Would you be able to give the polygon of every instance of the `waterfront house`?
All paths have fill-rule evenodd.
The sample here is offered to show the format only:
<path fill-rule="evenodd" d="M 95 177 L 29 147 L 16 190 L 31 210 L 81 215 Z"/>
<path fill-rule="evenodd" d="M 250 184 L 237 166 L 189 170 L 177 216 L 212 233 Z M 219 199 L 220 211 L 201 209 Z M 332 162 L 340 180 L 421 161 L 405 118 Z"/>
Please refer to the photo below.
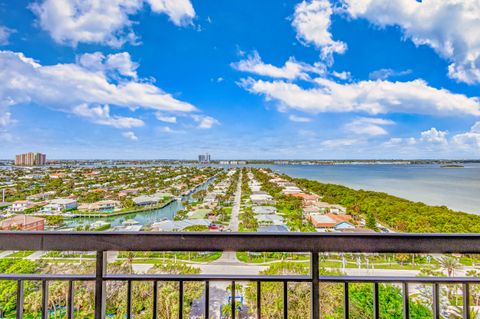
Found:
<path fill-rule="evenodd" d="M 59 198 L 57 199 L 51 200 L 49 203 L 41 208 L 41 212 L 44 213 L 59 213 L 63 211 L 71 210 L 77 208 L 77 202 L 75 199 L 63 198 Z"/>
<path fill-rule="evenodd" d="M 21 230 L 36 231 L 34 230 L 40 231 L 44 230 L 45 223 L 45 219 L 43 218 L 27 215 L 18 215 L 11 217 L 4 220 L 0 221 L 0 230 Z"/>
<path fill-rule="evenodd" d="M 163 200 L 164 198 L 163 194 L 153 194 L 151 195 L 141 195 L 136 197 L 132 199 L 134 202 L 136 206 L 156 205 L 157 204 Z"/>
<path fill-rule="evenodd" d="M 119 201 L 111 200 L 104 200 L 93 203 L 88 203 L 82 204 L 78 206 L 78 210 L 82 212 L 112 212 L 119 207 L 120 207 L 120 203 Z"/>

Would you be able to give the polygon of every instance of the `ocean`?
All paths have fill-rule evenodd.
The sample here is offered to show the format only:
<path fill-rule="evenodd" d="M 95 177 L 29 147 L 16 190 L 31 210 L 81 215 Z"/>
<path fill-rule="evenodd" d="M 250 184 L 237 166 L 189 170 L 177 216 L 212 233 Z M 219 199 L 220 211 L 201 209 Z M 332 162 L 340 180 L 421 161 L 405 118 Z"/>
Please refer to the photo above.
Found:
<path fill-rule="evenodd" d="M 463 168 L 443 168 L 436 164 L 420 165 L 392 165 L 388 164 L 376 165 L 265 165 L 275 170 L 297 178 L 305 178 L 327 183 L 341 184 L 356 189 L 361 189 L 385 192 L 400 197 L 433 205 L 446 206 L 454 210 L 476 214 L 480 214 L 480 164 L 465 164 Z"/>

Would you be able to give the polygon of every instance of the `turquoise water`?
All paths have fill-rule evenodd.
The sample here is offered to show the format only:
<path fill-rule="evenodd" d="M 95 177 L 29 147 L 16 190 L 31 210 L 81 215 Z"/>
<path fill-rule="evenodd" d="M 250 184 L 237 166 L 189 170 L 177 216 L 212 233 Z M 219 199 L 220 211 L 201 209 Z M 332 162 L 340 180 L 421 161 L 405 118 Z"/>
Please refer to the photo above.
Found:
<path fill-rule="evenodd" d="M 415 201 L 419 201 L 433 205 L 444 205 L 452 209 L 476 214 L 480 214 L 480 164 L 466 164 L 464 168 L 442 168 L 438 165 L 429 165 L 269 165 L 272 169 L 294 177 L 311 179 L 327 183 L 340 184 L 354 188 L 380 191 Z"/>

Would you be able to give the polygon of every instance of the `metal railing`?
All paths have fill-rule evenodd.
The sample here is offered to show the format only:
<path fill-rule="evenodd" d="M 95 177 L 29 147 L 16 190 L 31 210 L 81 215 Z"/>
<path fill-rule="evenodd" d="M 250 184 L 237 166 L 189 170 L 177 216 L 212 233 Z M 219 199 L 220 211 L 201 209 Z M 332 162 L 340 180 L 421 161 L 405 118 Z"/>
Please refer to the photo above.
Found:
<path fill-rule="evenodd" d="M 209 309 L 209 285 L 211 281 L 231 281 L 231 317 L 235 319 L 235 283 L 241 281 L 257 282 L 257 318 L 261 318 L 261 282 L 283 282 L 283 296 L 284 318 L 288 318 L 288 282 L 306 282 L 311 284 L 311 318 L 320 318 L 320 306 L 319 285 L 324 282 L 343 283 L 344 297 L 343 306 L 344 318 L 349 318 L 349 284 L 358 282 L 373 283 L 373 310 L 374 318 L 379 318 L 379 283 L 397 283 L 402 285 L 403 318 L 409 318 L 409 300 L 408 283 L 432 284 L 433 308 L 433 318 L 440 318 L 439 284 L 463 284 L 463 318 L 470 318 L 470 310 L 469 284 L 480 283 L 480 278 L 470 277 L 435 277 L 361 276 L 319 276 L 319 253 L 331 252 L 374 253 L 449 253 L 480 254 L 480 235 L 472 234 L 379 234 L 293 233 L 153 233 L 141 232 L 137 233 L 107 232 L 0 232 L 0 250 L 67 251 L 96 251 L 96 273 L 91 275 L 10 274 L 0 274 L 0 280 L 17 280 L 17 318 L 23 318 L 24 284 L 26 280 L 42 281 L 42 319 L 48 319 L 48 282 L 53 281 L 68 281 L 67 318 L 72 319 L 74 315 L 74 281 L 95 281 L 95 319 L 105 318 L 105 309 L 106 283 L 110 281 L 127 281 L 127 319 L 132 318 L 132 281 L 151 281 L 153 285 L 153 319 L 157 317 L 158 281 L 175 281 L 179 283 L 179 318 L 184 318 L 183 305 L 184 283 L 191 281 L 205 281 L 205 318 L 210 318 Z M 310 275 L 273 276 L 265 275 L 220 275 L 190 274 L 186 275 L 154 274 L 107 274 L 106 269 L 107 260 L 106 251 L 235 251 L 264 252 L 310 252 Z"/>

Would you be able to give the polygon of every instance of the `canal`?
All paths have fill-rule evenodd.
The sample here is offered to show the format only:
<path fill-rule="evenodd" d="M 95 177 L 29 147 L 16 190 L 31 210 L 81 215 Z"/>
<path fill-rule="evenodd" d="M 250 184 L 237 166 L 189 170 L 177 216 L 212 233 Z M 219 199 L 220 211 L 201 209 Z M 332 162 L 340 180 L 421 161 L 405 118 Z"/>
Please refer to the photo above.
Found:
<path fill-rule="evenodd" d="M 212 183 L 215 178 L 212 178 L 203 184 L 197 187 L 187 195 L 182 196 L 182 200 L 175 200 L 171 202 L 164 207 L 135 213 L 109 217 L 83 217 L 68 219 L 65 220 L 63 230 L 67 229 L 76 228 L 79 226 L 83 226 L 90 225 L 98 221 L 102 221 L 110 224 L 111 227 L 122 226 L 122 223 L 128 220 L 135 220 L 141 226 L 147 225 L 167 219 L 168 220 L 172 220 L 178 210 L 185 209 L 181 202 L 188 201 L 193 201 L 192 195 L 201 190 L 207 189 L 208 185 Z"/>

